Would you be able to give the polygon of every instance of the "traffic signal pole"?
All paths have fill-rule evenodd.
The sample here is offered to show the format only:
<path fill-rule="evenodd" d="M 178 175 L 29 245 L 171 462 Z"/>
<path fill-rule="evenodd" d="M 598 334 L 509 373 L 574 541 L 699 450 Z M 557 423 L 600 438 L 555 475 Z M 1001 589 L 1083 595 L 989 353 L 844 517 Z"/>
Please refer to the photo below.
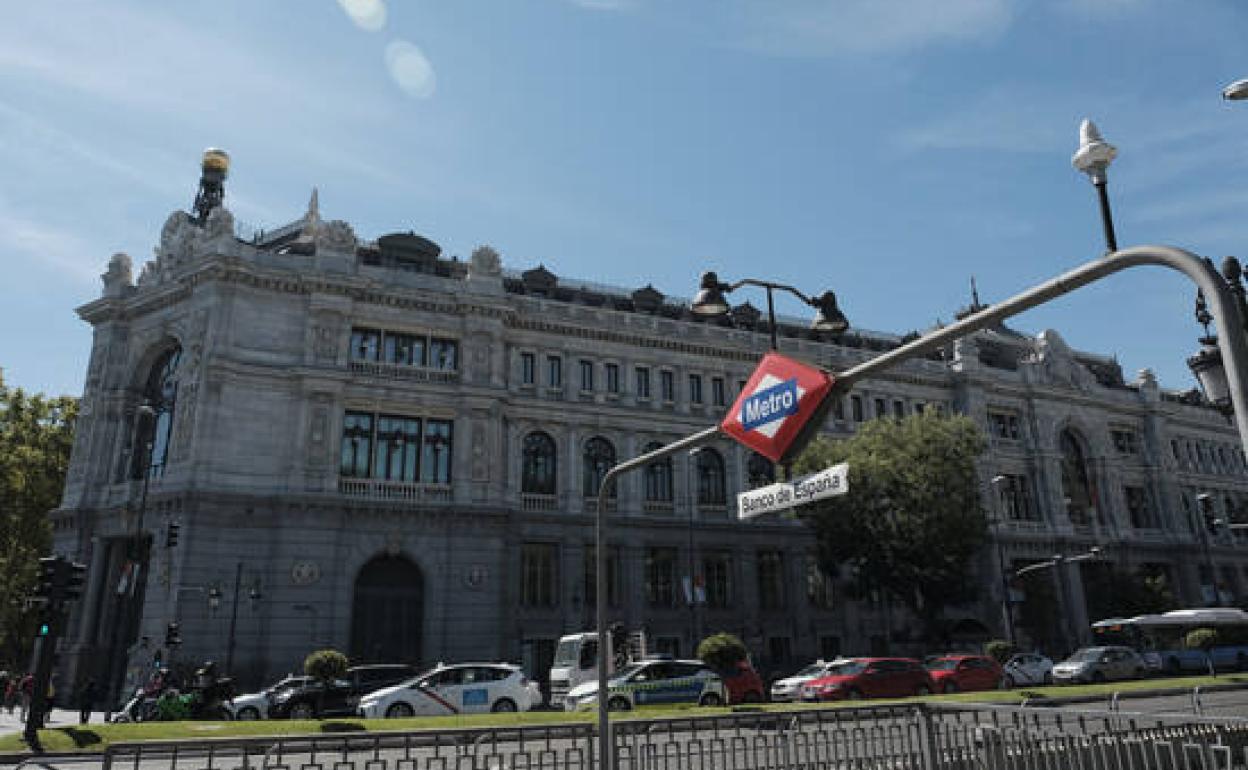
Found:
<path fill-rule="evenodd" d="M 84 585 L 86 567 L 60 556 L 40 558 L 37 598 L 43 605 L 33 654 L 31 702 L 22 736 L 33 752 L 42 753 L 43 749 L 38 739 L 38 729 L 45 723 L 45 716 L 51 705 L 48 700 L 48 689 L 56 659 L 58 642 L 64 628 L 66 603 L 80 597 Z"/>

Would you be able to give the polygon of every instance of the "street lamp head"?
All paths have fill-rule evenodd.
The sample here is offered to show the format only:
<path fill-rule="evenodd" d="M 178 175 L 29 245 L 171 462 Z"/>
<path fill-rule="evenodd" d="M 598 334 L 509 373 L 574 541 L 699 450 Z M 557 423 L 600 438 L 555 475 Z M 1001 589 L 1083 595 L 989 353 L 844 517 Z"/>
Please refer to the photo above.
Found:
<path fill-rule="evenodd" d="M 1209 511 L 1212 507 L 1212 497 L 1207 493 L 1202 493 L 1197 496 L 1198 505 L 1199 504 L 1203 511 Z"/>
<path fill-rule="evenodd" d="M 991 484 L 996 487 L 999 487 L 1004 484 L 1008 481 L 1008 477 L 1003 474 L 996 474 L 991 480 Z"/>
<path fill-rule="evenodd" d="M 1080 146 L 1072 157 L 1072 164 L 1075 169 L 1088 175 L 1094 184 L 1104 184 L 1106 180 L 1106 170 L 1116 156 L 1116 148 L 1103 140 L 1099 130 L 1091 120 L 1085 118 L 1080 125 Z"/>
<path fill-rule="evenodd" d="M 812 300 L 810 304 L 818 310 L 816 315 L 811 324 L 811 328 L 816 331 L 838 334 L 842 333 L 850 327 L 847 319 L 839 308 L 835 294 L 830 290 L 825 292 L 820 296 Z"/>
<path fill-rule="evenodd" d="M 1098 546 L 1093 546 L 1089 548 L 1088 553 L 1094 558 L 1099 558 L 1102 554 L 1102 548 Z"/>
<path fill-rule="evenodd" d="M 720 282 L 716 273 L 709 270 L 702 275 L 700 283 L 700 289 L 691 304 L 691 309 L 695 315 L 713 318 L 722 316 L 728 312 L 729 306 L 724 294 L 725 285 Z"/>
<path fill-rule="evenodd" d="M 1214 337 L 1207 336 L 1200 339 L 1202 346 L 1198 352 L 1187 359 L 1187 364 L 1197 379 L 1205 396 L 1216 408 L 1225 413 L 1229 413 L 1233 409 L 1229 383 L 1221 352 Z"/>
<path fill-rule="evenodd" d="M 1235 101 L 1248 99 L 1248 79 L 1240 79 L 1226 86 L 1222 91 L 1222 95 L 1225 100 Z"/>

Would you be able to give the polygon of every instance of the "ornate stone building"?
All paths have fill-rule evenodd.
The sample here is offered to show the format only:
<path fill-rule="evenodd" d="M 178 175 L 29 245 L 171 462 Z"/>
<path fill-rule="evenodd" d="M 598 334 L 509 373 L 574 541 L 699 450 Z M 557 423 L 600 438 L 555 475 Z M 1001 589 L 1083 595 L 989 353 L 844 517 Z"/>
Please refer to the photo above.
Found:
<path fill-rule="evenodd" d="M 631 292 L 558 277 L 542 267 L 508 272 L 490 247 L 479 247 L 467 262 L 444 257 L 435 243 L 408 232 L 361 241 L 346 222 L 321 220 L 314 198 L 305 217 L 275 232 L 241 239 L 228 209 L 169 216 L 154 255 L 134 282 L 130 257 L 118 253 L 108 264 L 102 296 L 78 309 L 95 335 L 63 505 L 53 513 L 56 550 L 89 563 L 89 585 L 71 621 L 61 660 L 70 681 L 88 671 L 119 685 L 123 659 L 133 679 L 159 658 L 231 660 L 242 680 L 261 681 L 297 667 L 312 648 L 337 647 L 362 660 L 516 659 L 541 678 L 561 634 L 590 627 L 593 615 L 593 497 L 609 465 L 717 422 L 767 345 L 766 321 L 747 303 L 722 322 L 704 322 L 650 285 Z M 1148 372 L 1127 383 L 1111 358 L 1072 351 L 1054 331 L 1030 338 L 1003 327 L 963 340 L 940 357 L 912 361 L 847 393 L 828 414 L 826 431 L 849 436 L 863 421 L 940 408 L 973 416 L 991 440 L 980 466 L 986 509 L 999 519 L 982 562 L 982 602 L 950 612 L 964 637 L 1004 634 L 1000 570 L 1100 545 L 1117 569 L 1165 576 L 1181 603 L 1201 604 L 1215 582 L 1236 602 L 1245 594 L 1248 561 L 1224 528 L 1208 534 L 1196 510 L 1196 494 L 1209 493 L 1218 518 L 1238 517 L 1248 480 L 1234 428 L 1196 398 L 1164 392 Z M 769 464 L 723 441 L 694 457 L 681 455 L 623 480 L 611 505 L 609 569 L 612 617 L 645 630 L 656 647 L 685 655 L 704 631 L 727 629 L 743 635 L 764 668 L 779 668 L 820 655 L 915 650 L 905 613 L 881 596 L 855 600 L 815 566 L 809 533 L 794 519 L 735 520 L 734 492 L 771 477 Z M 1063 639 L 1032 623 L 1032 637 L 1053 648 L 1086 633 L 1090 563 L 1016 589 L 1014 618 L 1026 632 L 1025 594 L 1050 593 L 1069 619 Z M 821 340 L 795 323 L 781 323 L 781 351 L 836 370 L 898 345 L 897 336 L 859 331 Z M 177 623 L 182 645 L 165 648 L 170 623 Z M 685 579 L 696 573 L 693 607 Z"/>

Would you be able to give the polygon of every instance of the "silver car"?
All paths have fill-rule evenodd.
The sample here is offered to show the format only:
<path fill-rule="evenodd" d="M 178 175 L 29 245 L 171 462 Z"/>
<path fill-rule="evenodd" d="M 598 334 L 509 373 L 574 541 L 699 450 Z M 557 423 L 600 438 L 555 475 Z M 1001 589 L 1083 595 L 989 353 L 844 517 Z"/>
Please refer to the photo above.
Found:
<path fill-rule="evenodd" d="M 1120 646 L 1103 646 L 1099 647 L 1082 648 L 1063 661 L 1055 665 L 1052 670 L 1052 680 L 1057 683 L 1091 683 L 1115 680 L 1142 678 L 1146 672 L 1146 664 L 1140 655 L 1131 648 Z"/>

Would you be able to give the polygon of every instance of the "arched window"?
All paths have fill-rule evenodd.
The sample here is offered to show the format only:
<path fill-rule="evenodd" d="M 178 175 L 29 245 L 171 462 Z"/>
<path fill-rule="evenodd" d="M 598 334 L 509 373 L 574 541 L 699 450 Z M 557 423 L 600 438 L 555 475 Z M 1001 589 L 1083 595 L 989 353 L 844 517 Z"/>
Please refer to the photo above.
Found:
<path fill-rule="evenodd" d="M 144 461 L 147 472 L 153 477 L 162 477 L 168 461 L 177 396 L 176 372 L 180 360 L 181 348 L 176 347 L 163 354 L 153 365 L 143 392 L 143 403 L 152 409 L 152 420 L 139 420 L 139 455 Z M 135 468 L 135 476 L 142 477 L 143 468 Z"/>
<path fill-rule="evenodd" d="M 670 456 L 647 465 L 644 472 L 644 486 L 645 502 L 671 502 L 673 498 L 673 468 Z M 658 442 L 652 442 L 646 446 L 644 451 L 648 453 L 662 447 Z"/>
<path fill-rule="evenodd" d="M 756 452 L 751 452 L 747 464 L 748 483 L 751 488 L 755 488 L 770 485 L 776 481 L 775 465 L 769 459 Z"/>
<path fill-rule="evenodd" d="M 1094 506 L 1092 490 L 1082 443 L 1072 430 L 1067 429 L 1062 431 L 1059 440 L 1059 447 L 1062 455 L 1061 468 L 1063 490 L 1067 514 L 1072 523 L 1081 526 L 1088 526 Z"/>
<path fill-rule="evenodd" d="M 722 457 L 716 450 L 709 448 L 704 448 L 696 455 L 698 487 L 698 504 L 721 506 L 726 503 L 726 489 L 724 463 Z"/>
<path fill-rule="evenodd" d="M 556 494 L 556 446 L 554 441 L 548 434 L 539 431 L 528 434 L 525 438 L 523 448 L 522 493 L 533 494 L 552 495 Z"/>
<path fill-rule="evenodd" d="M 616 463 L 616 454 L 613 445 L 603 437 L 593 437 L 586 442 L 583 457 L 583 493 L 585 497 L 598 497 L 602 481 L 606 474 Z M 615 498 L 615 489 L 614 484 L 608 496 Z"/>

